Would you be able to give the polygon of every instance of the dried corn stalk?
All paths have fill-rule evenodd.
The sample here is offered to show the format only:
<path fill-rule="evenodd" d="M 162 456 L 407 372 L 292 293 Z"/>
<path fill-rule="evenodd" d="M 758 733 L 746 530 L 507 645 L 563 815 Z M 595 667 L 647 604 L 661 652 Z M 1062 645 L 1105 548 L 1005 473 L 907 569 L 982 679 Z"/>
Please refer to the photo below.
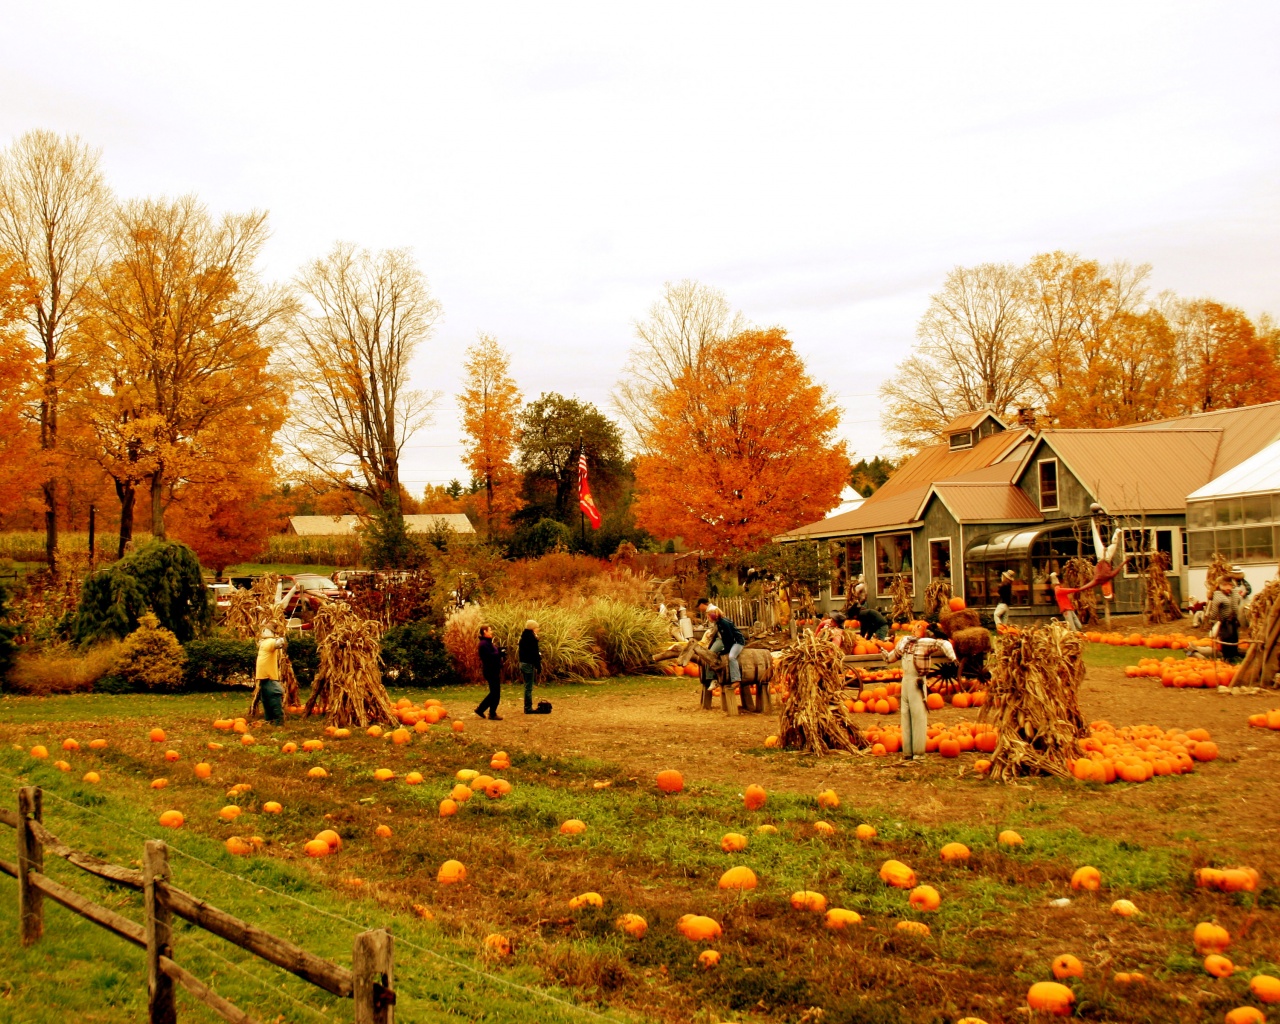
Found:
<path fill-rule="evenodd" d="M 1278 685 L 1277 676 L 1280 671 L 1280 579 L 1273 579 L 1254 597 L 1250 609 L 1250 633 L 1252 642 L 1248 646 L 1245 656 L 1235 673 L 1232 685 L 1274 687 Z"/>
<path fill-rule="evenodd" d="M 914 617 L 914 611 L 912 597 L 912 578 L 906 574 L 897 574 L 889 588 L 889 592 L 892 602 L 890 618 L 894 622 L 910 622 Z"/>
<path fill-rule="evenodd" d="M 779 734 L 783 748 L 821 755 L 833 750 L 851 751 L 865 747 L 867 743 L 846 705 L 843 657 L 841 649 L 826 638 L 806 630 L 776 662 L 779 683 L 787 693 L 779 711 Z"/>
<path fill-rule="evenodd" d="M 1206 600 L 1211 600 L 1222 579 L 1231 573 L 1232 567 L 1231 563 L 1219 552 L 1215 552 L 1206 573 Z"/>
<path fill-rule="evenodd" d="M 1159 624 L 1173 621 L 1182 618 L 1182 612 L 1173 596 L 1166 574 L 1167 567 L 1166 556 L 1162 551 L 1150 554 L 1143 575 L 1145 587 L 1144 620 L 1150 624 Z"/>
<path fill-rule="evenodd" d="M 391 723 L 394 719 L 394 712 L 382 681 L 381 628 L 378 622 L 361 618 L 344 603 L 331 602 L 322 606 L 316 615 L 314 622 L 319 658 L 319 664 L 305 714 L 326 713 L 331 724 L 341 727 L 365 727 L 374 722 Z"/>
<path fill-rule="evenodd" d="M 1070 559 L 1063 568 L 1061 579 L 1063 585 L 1072 588 L 1082 587 L 1094 578 L 1095 561 L 1089 557 L 1078 556 Z M 1073 604 L 1083 626 L 1098 622 L 1099 618 L 1097 609 L 1098 591 L 1096 587 L 1072 595 Z"/>
<path fill-rule="evenodd" d="M 952 588 L 950 580 L 940 577 L 936 577 L 928 584 L 924 596 L 924 614 L 926 619 L 933 620 L 939 618 L 942 608 L 947 607 L 952 594 Z"/>
<path fill-rule="evenodd" d="M 992 758 L 991 777 L 1005 781 L 1034 773 L 1069 777 L 1068 762 L 1079 755 L 1078 740 L 1088 733 L 1076 699 L 1084 674 L 1083 643 L 1079 635 L 1056 620 L 1045 627 L 1024 628 L 997 636 L 995 648 L 995 666 L 990 683 L 990 700 L 980 717 L 984 720 L 992 719 L 999 735 Z"/>

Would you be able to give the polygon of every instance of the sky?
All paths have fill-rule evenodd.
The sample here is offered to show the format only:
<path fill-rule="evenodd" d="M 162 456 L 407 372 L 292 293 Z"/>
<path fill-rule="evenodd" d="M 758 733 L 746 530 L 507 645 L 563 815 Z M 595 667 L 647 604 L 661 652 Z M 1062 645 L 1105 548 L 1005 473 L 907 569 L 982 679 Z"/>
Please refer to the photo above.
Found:
<path fill-rule="evenodd" d="M 77 134 L 101 150 L 104 170 L 119 196 L 198 194 L 214 213 L 267 209 L 272 230 L 261 272 L 283 282 L 341 238 L 372 249 L 410 247 L 445 315 L 413 361 L 414 387 L 442 393 L 434 423 L 413 438 L 401 473 L 411 490 L 463 477 L 456 400 L 464 351 L 481 331 L 496 335 L 527 398 L 552 390 L 608 407 L 639 320 L 667 282 L 690 278 L 722 290 L 753 324 L 782 327 L 845 411 L 841 431 L 858 458 L 884 450 L 876 388 L 909 353 L 920 314 L 951 268 L 1060 250 L 1152 265 L 1151 287 L 1280 315 L 1280 3 L 1193 3 L 616 4 L 162 3 L 7 3 L 0 21 L 0 146 L 32 127 Z"/>

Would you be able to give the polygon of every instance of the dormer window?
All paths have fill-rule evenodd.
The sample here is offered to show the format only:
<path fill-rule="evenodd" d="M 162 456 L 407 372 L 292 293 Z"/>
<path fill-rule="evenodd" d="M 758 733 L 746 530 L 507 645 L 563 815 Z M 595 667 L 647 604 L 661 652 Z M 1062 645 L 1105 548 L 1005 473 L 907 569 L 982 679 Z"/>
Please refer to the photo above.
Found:
<path fill-rule="evenodd" d="M 970 431 L 951 433 L 948 438 L 949 444 L 949 449 L 954 451 L 972 447 L 973 443 L 973 433 Z"/>

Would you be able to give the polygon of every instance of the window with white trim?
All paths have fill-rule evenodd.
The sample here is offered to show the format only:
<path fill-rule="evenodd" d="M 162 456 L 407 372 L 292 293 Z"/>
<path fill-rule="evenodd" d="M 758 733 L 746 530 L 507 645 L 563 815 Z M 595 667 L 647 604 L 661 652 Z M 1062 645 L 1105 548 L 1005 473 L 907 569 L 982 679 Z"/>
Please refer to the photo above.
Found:
<path fill-rule="evenodd" d="M 1038 461 L 1039 508 L 1043 511 L 1055 510 L 1059 507 L 1058 484 L 1058 459 L 1049 459 Z"/>

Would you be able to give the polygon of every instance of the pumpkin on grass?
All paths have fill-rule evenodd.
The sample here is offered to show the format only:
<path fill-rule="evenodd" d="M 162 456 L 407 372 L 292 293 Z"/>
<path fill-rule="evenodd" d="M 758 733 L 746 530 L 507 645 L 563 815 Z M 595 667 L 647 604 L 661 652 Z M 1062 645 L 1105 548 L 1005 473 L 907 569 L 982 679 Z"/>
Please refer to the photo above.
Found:
<path fill-rule="evenodd" d="M 998 843 L 1003 846 L 1022 846 L 1024 842 L 1020 834 L 1013 830 L 1004 830 L 999 833 L 997 839 Z"/>
<path fill-rule="evenodd" d="M 757 878 L 753 870 L 744 866 L 736 866 L 723 873 L 718 883 L 718 887 L 722 889 L 729 889 L 748 890 L 757 888 Z"/>
<path fill-rule="evenodd" d="M 647 931 L 647 921 L 640 915 L 633 913 L 625 913 L 617 918 L 615 922 L 617 929 L 634 938 L 643 938 Z"/>
<path fill-rule="evenodd" d="M 160 815 L 159 820 L 159 824 L 164 827 L 171 828 L 177 828 L 182 826 L 184 822 L 184 816 L 180 811 L 174 810 L 167 810 Z"/>
<path fill-rule="evenodd" d="M 968 847 L 961 843 L 955 842 L 946 844 L 942 847 L 940 853 L 941 859 L 945 862 L 964 862 L 970 859 L 971 853 Z"/>
<path fill-rule="evenodd" d="M 266 801 L 262 806 L 262 811 L 266 813 L 271 813 L 278 814 L 282 812 L 282 805 L 276 801 Z"/>
<path fill-rule="evenodd" d="M 927 885 L 922 885 L 913 889 L 909 896 L 909 905 L 918 911 L 930 912 L 938 910 L 940 903 L 940 895 L 934 887 Z"/>
<path fill-rule="evenodd" d="M 916 921 L 904 920 L 896 923 L 895 929 L 904 933 L 923 938 L 928 937 L 931 933 L 929 926 L 922 922 Z"/>
<path fill-rule="evenodd" d="M 459 861 L 451 859 L 444 862 L 438 871 L 437 878 L 438 883 L 442 885 L 448 885 L 460 883 L 465 880 L 467 874 L 465 866 Z"/>
<path fill-rule="evenodd" d="M 504 935 L 497 933 L 493 933 L 486 936 L 484 943 L 485 949 L 492 954 L 503 957 L 510 956 L 512 949 L 511 944 L 508 938 Z"/>
<path fill-rule="evenodd" d="M 1242 1006 L 1229 1011 L 1224 1018 L 1225 1024 L 1266 1024 L 1266 1017 L 1254 1007 Z"/>
<path fill-rule="evenodd" d="M 320 839 L 312 839 L 307 842 L 304 847 L 304 851 L 307 856 L 315 858 L 329 856 L 332 850 L 328 843 Z"/>
<path fill-rule="evenodd" d="M 816 913 L 824 913 L 827 909 L 827 901 L 825 896 L 820 893 L 805 890 L 792 893 L 790 900 L 791 906 L 798 910 L 804 910 Z"/>
<path fill-rule="evenodd" d="M 897 860 L 891 859 L 884 862 L 879 871 L 879 877 L 887 884 L 897 888 L 910 889 L 916 887 L 916 877 L 914 871 L 908 866 Z"/>
<path fill-rule="evenodd" d="M 225 847 L 228 853 L 237 856 L 249 856 L 254 850 L 254 845 L 238 836 L 230 836 L 225 843 Z"/>
<path fill-rule="evenodd" d="M 1101 886 L 1101 879 L 1100 872 L 1093 866 L 1084 866 L 1077 869 L 1073 874 L 1071 881 L 1071 886 L 1074 890 L 1097 891 Z"/>
<path fill-rule="evenodd" d="M 446 798 L 440 802 L 438 809 L 438 813 L 440 817 L 450 817 L 456 815 L 458 811 L 458 804 L 452 799 Z"/>
<path fill-rule="evenodd" d="M 585 832 L 587 827 L 584 822 L 578 819 L 569 819 L 562 823 L 559 829 L 560 833 L 566 835 L 577 835 Z"/>
<path fill-rule="evenodd" d="M 1196 925 L 1193 931 L 1193 943 L 1197 952 L 1202 956 L 1212 953 L 1221 953 L 1229 947 L 1231 941 L 1229 932 L 1221 926 L 1211 922 L 1201 922 Z"/>
<path fill-rule="evenodd" d="M 1263 974 L 1258 974 L 1250 982 L 1250 992 L 1260 1001 L 1266 1004 L 1273 1004 L 1280 1003 L 1280 978 Z"/>
<path fill-rule="evenodd" d="M 877 837 L 877 830 L 870 824 L 863 823 L 858 825 L 855 830 L 855 836 L 857 840 L 865 842 L 873 840 Z"/>
<path fill-rule="evenodd" d="M 91 784 L 96 784 L 100 782 L 100 776 L 98 772 L 94 771 L 89 771 L 83 776 L 82 781 Z"/>
<path fill-rule="evenodd" d="M 840 908 L 832 908 L 825 914 L 824 925 L 828 930 L 841 931 L 850 926 L 860 924 L 862 920 L 861 915 L 854 911 Z"/>
<path fill-rule="evenodd" d="M 700 915 L 686 914 L 677 921 L 677 929 L 685 939 L 696 942 L 708 941 L 720 938 L 722 934 L 721 926 L 712 918 Z"/>
<path fill-rule="evenodd" d="M 682 775 L 679 771 L 669 769 L 659 772 L 656 778 L 656 785 L 662 792 L 670 794 L 681 792 L 684 787 L 684 781 Z"/>
<path fill-rule="evenodd" d="M 1112 913 L 1119 916 L 1128 917 L 1136 916 L 1140 913 L 1137 907 L 1132 901 L 1125 899 L 1119 899 L 1114 901 L 1110 909 Z"/>
<path fill-rule="evenodd" d="M 748 844 L 748 840 L 746 836 L 739 833 L 731 832 L 725 834 L 720 841 L 720 846 L 723 852 L 730 853 L 739 852 L 745 849 Z"/>
<path fill-rule="evenodd" d="M 1055 979 L 1062 980 L 1071 977 L 1084 978 L 1084 966 L 1078 958 L 1071 954 L 1061 954 L 1052 961 L 1051 969 Z"/>
<path fill-rule="evenodd" d="M 1030 987 L 1027 996 L 1028 1006 L 1034 1011 L 1041 1011 L 1058 1016 L 1067 1016 L 1071 1014 L 1075 996 L 1071 989 L 1058 982 L 1037 982 Z"/>
<path fill-rule="evenodd" d="M 722 956 L 718 951 L 709 949 L 703 951 L 698 958 L 698 962 L 701 967 L 705 969 L 710 969 L 718 965 Z"/>
<path fill-rule="evenodd" d="M 603 899 L 599 893 L 593 891 L 583 893 L 569 900 L 569 909 L 576 910 L 586 907 L 599 908 L 603 907 Z"/>
<path fill-rule="evenodd" d="M 375 829 L 375 836 L 382 838 L 388 838 L 392 836 L 392 829 L 385 824 L 379 824 Z"/>
<path fill-rule="evenodd" d="M 767 798 L 767 794 L 764 788 L 760 785 L 752 784 L 747 787 L 744 793 L 744 805 L 748 811 L 754 811 L 759 809 L 765 805 Z"/>
<path fill-rule="evenodd" d="M 833 789 L 826 789 L 818 794 L 817 801 L 820 807 L 825 810 L 831 810 L 838 809 L 840 805 L 839 797 Z"/>

